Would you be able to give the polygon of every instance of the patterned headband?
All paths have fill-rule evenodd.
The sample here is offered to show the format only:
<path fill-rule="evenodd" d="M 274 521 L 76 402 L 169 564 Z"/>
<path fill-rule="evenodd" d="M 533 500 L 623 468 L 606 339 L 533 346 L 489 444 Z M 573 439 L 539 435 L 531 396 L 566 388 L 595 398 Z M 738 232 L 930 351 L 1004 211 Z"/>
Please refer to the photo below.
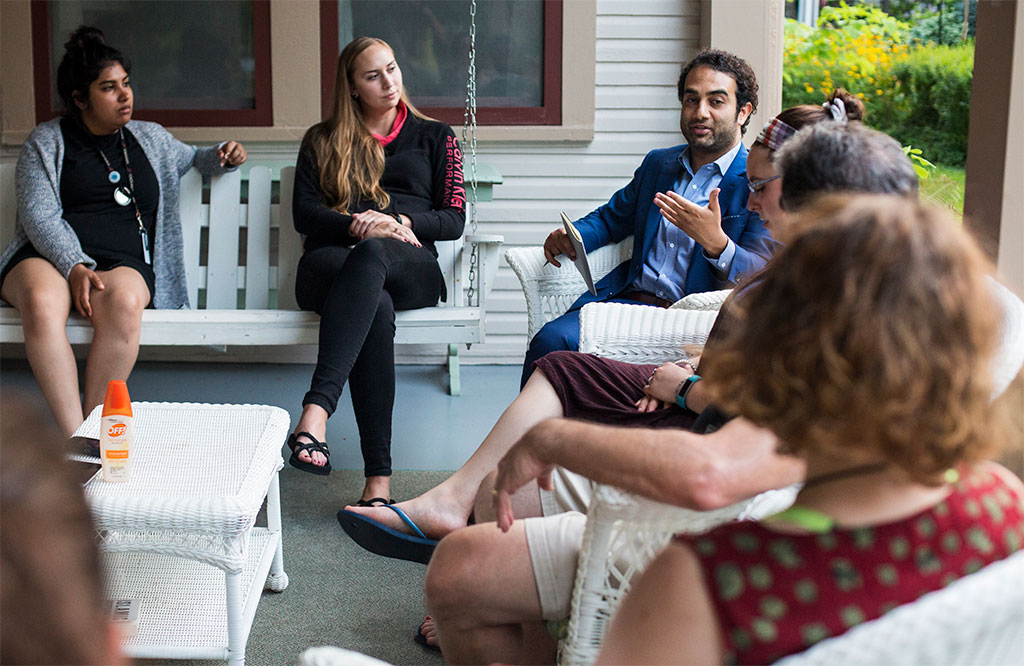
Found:
<path fill-rule="evenodd" d="M 790 138 L 798 131 L 777 118 L 772 118 L 762 129 L 755 142 L 763 145 L 772 150 L 777 150 Z"/>

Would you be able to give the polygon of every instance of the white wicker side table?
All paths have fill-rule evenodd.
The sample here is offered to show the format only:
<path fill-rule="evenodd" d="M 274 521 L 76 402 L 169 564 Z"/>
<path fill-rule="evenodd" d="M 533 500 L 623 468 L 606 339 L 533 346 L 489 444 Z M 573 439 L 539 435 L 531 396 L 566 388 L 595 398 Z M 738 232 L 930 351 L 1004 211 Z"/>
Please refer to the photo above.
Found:
<path fill-rule="evenodd" d="M 272 406 L 133 402 L 135 434 L 132 477 L 128 483 L 105 483 L 99 473 L 85 484 L 85 494 L 94 514 L 107 574 L 108 598 L 141 600 L 138 632 L 122 643 L 127 655 L 140 658 L 224 659 L 234 666 L 244 665 L 246 644 L 262 589 L 282 591 L 289 582 L 283 569 L 278 471 L 282 468 L 281 446 L 288 432 L 289 414 Z M 100 407 L 96 408 L 75 435 L 98 438 Z M 253 527 L 265 496 L 267 500 L 267 527 Z"/>

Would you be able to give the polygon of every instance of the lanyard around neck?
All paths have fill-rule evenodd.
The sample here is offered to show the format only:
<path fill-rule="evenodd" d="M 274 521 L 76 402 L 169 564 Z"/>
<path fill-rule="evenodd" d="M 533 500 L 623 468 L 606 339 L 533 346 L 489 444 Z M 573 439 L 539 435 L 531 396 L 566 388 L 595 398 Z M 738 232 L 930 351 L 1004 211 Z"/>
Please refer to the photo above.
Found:
<path fill-rule="evenodd" d="M 145 228 L 137 202 L 135 194 L 133 171 L 131 167 L 123 128 L 119 128 L 118 131 L 123 159 L 128 179 L 128 186 L 116 185 L 120 180 L 119 174 L 112 166 L 109 160 L 99 145 L 94 143 L 108 171 L 108 180 L 115 185 L 114 200 L 120 205 L 126 205 L 129 201 L 133 206 L 140 233 L 145 263 L 152 264 L 150 255 L 148 233 Z M 122 198 L 128 199 L 126 203 L 121 203 Z"/>

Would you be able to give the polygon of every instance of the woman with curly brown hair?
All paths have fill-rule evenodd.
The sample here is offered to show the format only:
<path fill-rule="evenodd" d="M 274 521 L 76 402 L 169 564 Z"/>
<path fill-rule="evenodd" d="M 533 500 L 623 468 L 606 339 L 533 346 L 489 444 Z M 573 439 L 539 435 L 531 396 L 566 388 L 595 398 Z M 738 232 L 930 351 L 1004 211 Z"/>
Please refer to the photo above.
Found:
<path fill-rule="evenodd" d="M 904 198 L 862 196 L 825 198 L 794 219 L 794 239 L 733 310 L 743 325 L 732 326 L 705 355 L 707 389 L 716 403 L 777 435 L 783 452 L 806 460 L 808 478 L 793 507 L 761 524 L 735 523 L 701 536 L 679 537 L 640 579 L 617 616 L 599 661 L 603 663 L 769 663 L 884 613 L 1012 553 L 1024 544 L 1024 484 L 1002 467 L 985 460 L 1002 441 L 988 363 L 996 348 L 1001 315 L 988 282 L 989 264 L 966 234 L 944 215 Z"/>

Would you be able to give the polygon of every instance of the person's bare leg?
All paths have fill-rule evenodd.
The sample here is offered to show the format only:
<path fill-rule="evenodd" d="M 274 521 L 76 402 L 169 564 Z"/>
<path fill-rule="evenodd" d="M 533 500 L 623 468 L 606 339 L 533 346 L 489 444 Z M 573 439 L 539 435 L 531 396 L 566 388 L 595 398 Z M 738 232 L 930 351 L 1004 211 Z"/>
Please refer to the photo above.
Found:
<path fill-rule="evenodd" d="M 541 371 L 535 371 L 519 395 L 501 416 L 478 448 L 461 468 L 442 483 L 417 498 L 395 504 L 413 520 L 428 537 L 439 538 L 467 524 L 481 482 L 486 475 L 494 469 L 501 458 L 531 427 L 543 420 L 563 416 L 563 409 L 557 393 Z M 404 532 L 409 531 L 394 512 L 385 508 L 346 507 L 346 509 L 366 515 L 379 522 Z"/>
<path fill-rule="evenodd" d="M 365 478 L 363 490 L 360 499 L 363 500 L 371 500 L 377 498 L 388 500 L 390 499 L 390 484 L 391 476 L 373 476 Z"/>
<path fill-rule="evenodd" d="M 543 516 L 540 489 L 536 481 L 531 481 L 520 488 L 511 496 L 512 506 L 516 519 Z M 492 470 L 484 478 L 479 487 L 478 493 L 473 508 L 473 514 L 477 522 L 481 523 L 492 522 L 496 520 L 493 502 L 496 470 Z"/>
<path fill-rule="evenodd" d="M 512 495 L 513 509 L 517 518 L 524 518 L 542 515 L 539 486 L 534 482 L 525 485 Z M 492 471 L 486 475 L 480 485 L 473 509 L 473 515 L 479 523 L 493 522 L 495 518 L 492 500 L 496 472 Z M 427 615 L 420 627 L 420 632 L 424 635 L 426 643 L 431 646 L 438 646 L 436 623 L 432 616 Z"/>
<path fill-rule="evenodd" d="M 293 433 L 307 432 L 321 442 L 326 440 L 326 426 L 329 415 L 324 408 L 316 404 L 311 403 L 303 406 L 302 412 Z M 298 455 L 299 460 L 306 462 L 312 461 L 316 466 L 322 466 L 326 464 L 328 458 L 319 452 L 300 451 Z M 308 442 L 308 438 L 300 437 L 299 442 Z"/>
<path fill-rule="evenodd" d="M 144 279 L 136 270 L 126 267 L 118 267 L 108 271 L 96 271 L 106 288 L 102 291 L 92 290 L 90 297 L 93 313 L 91 320 L 94 332 L 85 370 L 84 413 L 88 414 L 94 407 L 102 403 L 109 380 L 127 380 L 135 364 L 138 354 L 142 314 L 150 299 L 149 291 Z"/>
<path fill-rule="evenodd" d="M 18 263 L 7 275 L 2 286 L 2 298 L 16 308 L 21 316 L 25 339 L 26 356 L 34 375 L 59 429 L 66 438 L 83 422 L 82 402 L 79 392 L 77 367 L 73 352 L 66 334 L 66 324 L 71 308 L 71 297 L 69 283 L 47 259 L 29 258 Z"/>
<path fill-rule="evenodd" d="M 523 522 L 515 522 L 508 533 L 503 533 L 492 523 L 474 525 L 450 534 L 439 543 L 428 568 L 425 583 L 428 611 L 434 619 L 438 642 L 448 664 L 478 664 L 483 663 L 532 664 L 555 663 L 557 644 L 547 633 L 543 625 L 540 602 Z"/>
<path fill-rule="evenodd" d="M 596 663 L 606 665 L 637 664 L 705 664 L 722 663 L 722 647 L 719 639 L 720 633 L 715 613 L 698 560 L 691 550 L 682 544 L 672 543 L 654 561 L 633 586 L 615 616 Z"/>

